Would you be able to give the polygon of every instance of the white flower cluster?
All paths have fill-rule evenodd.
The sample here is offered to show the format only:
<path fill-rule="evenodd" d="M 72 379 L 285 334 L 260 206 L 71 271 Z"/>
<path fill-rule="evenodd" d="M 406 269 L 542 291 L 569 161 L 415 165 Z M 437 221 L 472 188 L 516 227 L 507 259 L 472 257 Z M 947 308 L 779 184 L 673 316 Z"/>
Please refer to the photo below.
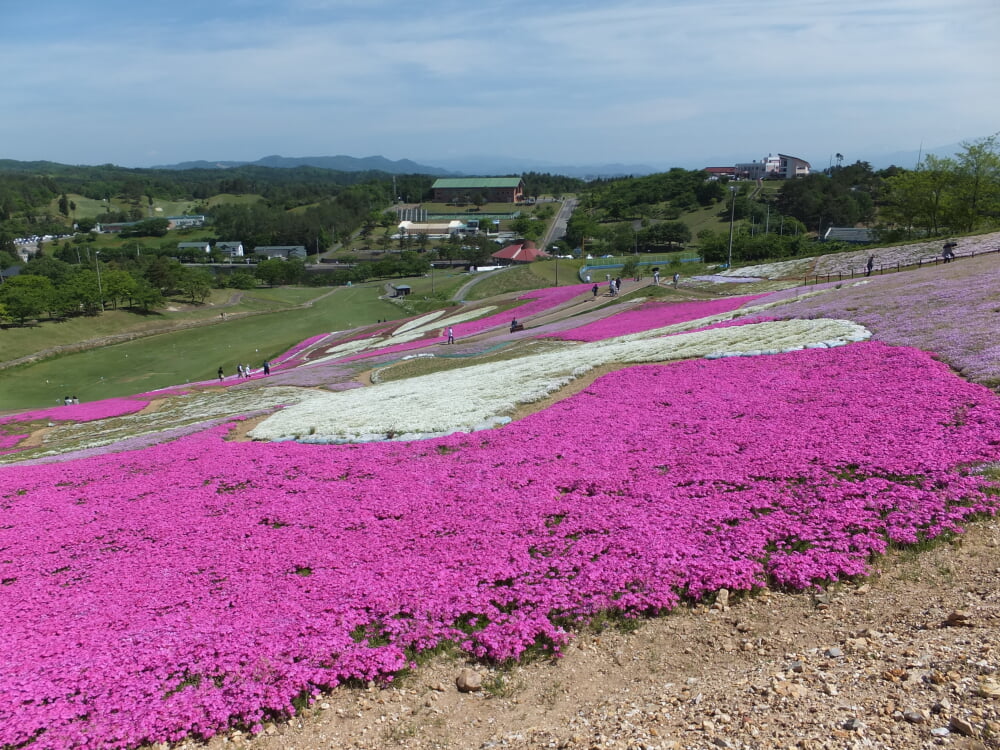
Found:
<path fill-rule="evenodd" d="M 191 424 L 199 424 L 234 415 L 266 411 L 311 398 L 314 393 L 309 389 L 285 386 L 277 387 L 268 386 L 259 388 L 229 388 L 171 396 L 159 403 L 159 408 L 113 418 L 79 423 L 70 422 L 58 424 L 47 433 L 42 448 L 32 451 L 32 459 L 57 455 L 73 450 L 96 448 L 171 430 Z"/>
<path fill-rule="evenodd" d="M 556 349 L 511 360 L 482 364 L 381 384 L 375 387 L 320 394 L 275 413 L 250 432 L 250 437 L 262 440 L 307 439 L 311 442 L 359 442 L 380 439 L 398 439 L 479 429 L 507 421 L 517 408 L 543 399 L 594 368 L 610 364 L 632 364 L 696 358 L 773 353 L 813 347 L 826 347 L 869 338 L 869 331 L 849 321 L 820 319 L 767 322 L 664 336 L 678 325 L 587 344 L 566 344 Z"/>

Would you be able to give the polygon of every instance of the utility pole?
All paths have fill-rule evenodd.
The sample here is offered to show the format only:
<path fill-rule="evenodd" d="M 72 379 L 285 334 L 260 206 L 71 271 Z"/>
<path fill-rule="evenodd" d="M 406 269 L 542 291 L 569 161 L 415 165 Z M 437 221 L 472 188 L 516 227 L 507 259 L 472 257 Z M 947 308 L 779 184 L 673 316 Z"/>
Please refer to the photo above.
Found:
<path fill-rule="evenodd" d="M 729 236 L 727 269 L 731 268 L 732 262 L 733 234 L 735 210 L 735 202 L 738 189 L 736 186 L 730 186 L 732 206 L 731 207 L 731 218 Z"/>
<path fill-rule="evenodd" d="M 99 289 L 100 305 L 103 313 L 104 310 L 103 294 L 100 271 L 100 257 L 101 251 L 95 251 L 95 264 Z"/>

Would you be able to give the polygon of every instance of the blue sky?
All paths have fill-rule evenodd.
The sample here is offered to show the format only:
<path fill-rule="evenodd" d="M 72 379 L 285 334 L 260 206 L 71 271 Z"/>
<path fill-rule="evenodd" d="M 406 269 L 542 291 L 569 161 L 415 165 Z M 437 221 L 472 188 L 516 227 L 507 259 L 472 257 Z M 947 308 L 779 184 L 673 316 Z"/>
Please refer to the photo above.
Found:
<path fill-rule="evenodd" d="M 128 0 L 0 0 L 0 158 L 139 167 L 193 160 L 255 160 L 263 156 L 376 155 L 433 164 L 438 160 L 484 154 L 559 164 L 632 164 L 675 165 L 731 159 L 752 160 L 780 150 L 823 166 L 839 151 L 848 163 L 878 153 L 934 148 L 1000 131 L 1000 2 L 989 0 L 642 0 L 601 3 L 585 0 L 542 3 L 436 0 L 403 3 L 384 0 Z"/>

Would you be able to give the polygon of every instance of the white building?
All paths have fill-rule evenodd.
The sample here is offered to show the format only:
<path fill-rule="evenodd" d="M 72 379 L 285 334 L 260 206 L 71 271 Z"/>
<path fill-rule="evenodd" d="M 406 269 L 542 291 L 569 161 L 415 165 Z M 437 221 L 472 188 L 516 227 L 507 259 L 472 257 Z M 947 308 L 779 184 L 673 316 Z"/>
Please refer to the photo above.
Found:
<path fill-rule="evenodd" d="M 735 174 L 738 179 L 760 180 L 765 179 L 790 179 L 801 176 L 805 176 L 810 173 L 811 165 L 806 161 L 797 157 L 781 154 L 771 154 L 757 162 L 741 163 L 735 165 Z"/>

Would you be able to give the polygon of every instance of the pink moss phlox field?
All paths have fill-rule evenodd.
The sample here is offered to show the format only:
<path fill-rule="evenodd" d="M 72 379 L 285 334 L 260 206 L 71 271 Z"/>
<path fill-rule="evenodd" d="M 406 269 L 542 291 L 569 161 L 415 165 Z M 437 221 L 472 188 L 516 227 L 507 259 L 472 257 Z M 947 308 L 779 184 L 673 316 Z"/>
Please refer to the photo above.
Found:
<path fill-rule="evenodd" d="M 894 542 L 913 542 L 956 529 L 969 515 L 996 509 L 986 478 L 967 468 L 1000 458 L 1000 401 L 988 389 L 962 380 L 924 352 L 872 342 L 785 354 L 635 367 L 606 375 L 570 398 L 501 429 L 417 442 L 335 446 L 225 442 L 222 427 L 142 450 L 49 465 L 0 467 L 0 604 L 4 627 L 0 652 L 0 747 L 121 748 L 197 734 L 207 737 L 235 723 L 257 728 L 272 714 L 291 713 L 293 698 L 354 679 L 376 679 L 406 667 L 414 651 L 450 638 L 478 657 L 518 658 L 528 647 L 557 649 L 570 638 L 566 628 L 608 609 L 631 615 L 669 610 L 684 596 L 700 598 L 722 587 L 740 591 L 770 584 L 797 588 L 865 572 L 871 557 Z"/>
<path fill-rule="evenodd" d="M 482 318 L 459 323 L 452 326 L 457 339 L 475 335 L 493 328 L 506 327 L 514 316 L 523 322 L 532 316 L 543 313 L 561 305 L 589 291 L 591 284 L 578 285 L 532 290 L 519 297 L 518 300 L 529 300 L 526 304 L 516 308 Z M 388 355 L 420 348 L 445 341 L 444 329 L 446 325 L 439 329 L 434 329 L 434 335 L 420 340 L 406 342 L 348 356 L 339 361 L 346 362 L 376 356 Z"/>
<path fill-rule="evenodd" d="M 86 422 L 127 415 L 140 411 L 148 405 L 148 400 L 142 400 L 136 398 L 112 398 L 99 401 L 60 406 L 8 415 L 0 418 L 0 424 L 12 422 L 22 423 L 40 420 Z"/>
<path fill-rule="evenodd" d="M 545 335 L 549 337 L 586 342 L 592 342 L 698 319 L 736 310 L 744 305 L 765 295 L 748 295 L 714 300 L 678 303 L 650 302 L 636 308 L 627 310 L 600 320 L 590 322 L 577 328 Z"/>
<path fill-rule="evenodd" d="M 28 434 L 11 434 L 9 435 L 0 435 L 0 455 L 4 455 L 17 452 L 16 450 L 7 450 L 13 448 L 24 439 L 28 437 Z"/>
<path fill-rule="evenodd" d="M 273 360 L 274 366 L 287 365 L 298 355 L 331 335 L 328 333 L 323 333 L 306 339 L 280 355 Z"/>

